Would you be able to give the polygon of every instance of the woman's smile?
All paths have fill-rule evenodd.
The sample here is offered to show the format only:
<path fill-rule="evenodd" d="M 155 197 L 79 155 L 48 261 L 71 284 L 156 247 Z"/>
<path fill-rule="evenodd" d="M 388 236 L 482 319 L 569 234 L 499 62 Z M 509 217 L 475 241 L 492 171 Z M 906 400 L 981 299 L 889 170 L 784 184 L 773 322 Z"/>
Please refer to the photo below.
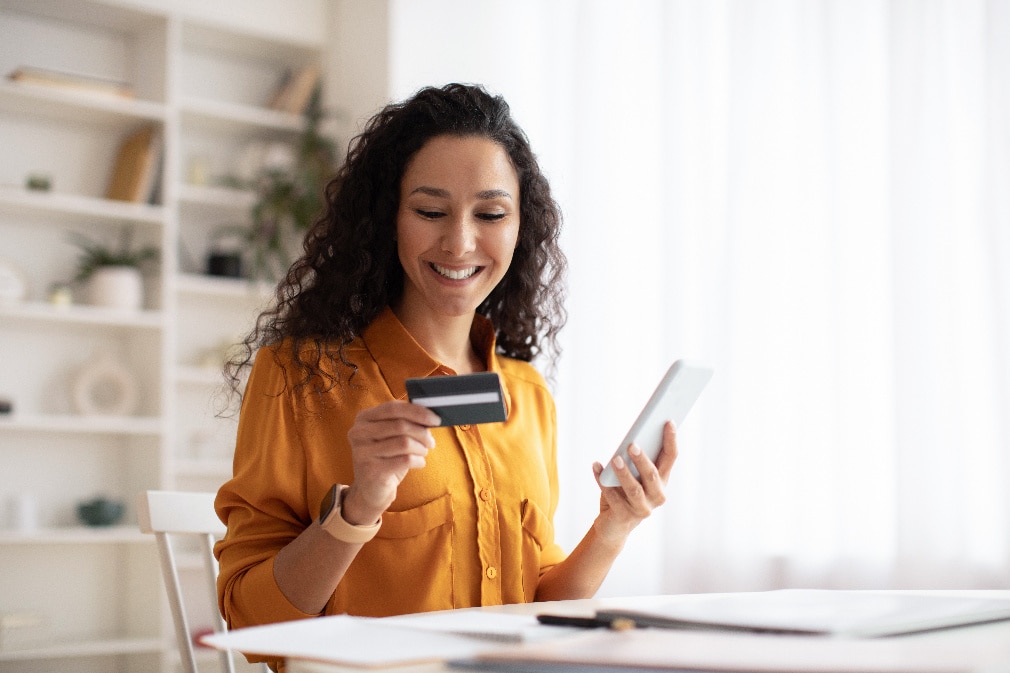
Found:
<path fill-rule="evenodd" d="M 483 267 L 473 266 L 457 269 L 442 266 L 432 262 L 428 264 L 434 271 L 443 277 L 450 280 L 459 281 L 469 279 L 480 271 Z"/>

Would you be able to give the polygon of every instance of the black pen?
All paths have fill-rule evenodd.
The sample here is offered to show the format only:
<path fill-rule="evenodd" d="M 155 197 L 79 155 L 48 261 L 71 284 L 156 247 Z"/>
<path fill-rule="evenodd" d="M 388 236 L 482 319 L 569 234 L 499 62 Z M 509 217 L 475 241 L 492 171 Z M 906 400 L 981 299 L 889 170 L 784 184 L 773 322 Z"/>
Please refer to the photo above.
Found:
<path fill-rule="evenodd" d="M 584 617 L 563 615 L 547 614 L 538 614 L 537 617 L 538 622 L 545 625 L 560 626 L 568 626 L 582 628 L 607 628 L 615 630 L 624 630 L 635 628 L 636 624 L 633 620 L 621 618 L 615 619 L 603 619 L 596 617 Z"/>

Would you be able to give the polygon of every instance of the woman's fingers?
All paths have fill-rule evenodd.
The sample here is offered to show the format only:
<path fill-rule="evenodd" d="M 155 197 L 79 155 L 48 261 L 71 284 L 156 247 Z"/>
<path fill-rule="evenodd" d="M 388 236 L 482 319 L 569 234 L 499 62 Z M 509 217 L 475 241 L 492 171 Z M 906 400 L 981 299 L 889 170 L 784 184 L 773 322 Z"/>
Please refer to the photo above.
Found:
<path fill-rule="evenodd" d="M 643 456 L 637 446 L 633 445 L 629 449 L 628 454 L 631 459 L 640 461 L 644 458 L 642 465 L 636 464 L 640 471 L 641 480 L 633 474 L 628 463 L 619 456 L 614 458 L 615 472 L 620 486 L 612 489 L 605 489 L 604 494 L 614 508 L 616 502 L 623 501 L 624 505 L 635 518 L 640 519 L 647 517 L 652 511 L 651 495 L 647 488 L 653 484 L 655 480 L 648 475 L 648 469 L 655 470 L 648 458 Z M 643 475 L 642 469 L 646 470 Z"/>
<path fill-rule="evenodd" d="M 347 434 L 353 448 L 366 450 L 370 455 L 387 458 L 405 454 L 423 454 L 436 444 L 429 428 L 438 424 L 441 419 L 429 409 L 405 402 L 396 401 L 382 404 L 359 413 L 353 426 Z"/>
<path fill-rule="evenodd" d="M 601 486 L 604 498 L 612 508 L 623 508 L 629 516 L 639 519 L 647 517 L 653 509 L 663 504 L 666 500 L 665 487 L 677 456 L 676 431 L 671 422 L 664 425 L 663 446 L 655 463 L 646 456 L 637 445 L 631 445 L 628 450 L 628 461 L 617 455 L 613 460 L 614 469 L 620 486 L 611 488 Z M 598 483 L 602 467 L 598 464 L 594 464 L 593 469 Z M 638 474 L 637 478 L 631 468 L 632 464 Z"/>
<path fill-rule="evenodd" d="M 401 429 L 410 426 L 416 426 L 426 428 L 437 426 L 441 421 L 438 415 L 428 408 L 402 401 L 390 401 L 362 411 L 357 415 L 355 426 L 366 425 L 398 424 Z"/>
<path fill-rule="evenodd" d="M 392 502 L 395 497 L 398 486 L 409 470 L 425 467 L 428 451 L 436 446 L 430 427 L 440 424 L 438 415 L 426 408 L 401 401 L 391 401 L 359 412 L 352 427 L 347 434 L 351 446 L 355 478 L 347 497 L 354 496 L 354 506 L 367 516 L 384 511 Z"/>
<path fill-rule="evenodd" d="M 669 476 L 678 456 L 678 451 L 676 433 L 676 429 L 673 423 L 668 421 L 664 426 L 663 433 L 663 447 L 655 462 L 658 471 L 664 483 L 668 480 Z"/>

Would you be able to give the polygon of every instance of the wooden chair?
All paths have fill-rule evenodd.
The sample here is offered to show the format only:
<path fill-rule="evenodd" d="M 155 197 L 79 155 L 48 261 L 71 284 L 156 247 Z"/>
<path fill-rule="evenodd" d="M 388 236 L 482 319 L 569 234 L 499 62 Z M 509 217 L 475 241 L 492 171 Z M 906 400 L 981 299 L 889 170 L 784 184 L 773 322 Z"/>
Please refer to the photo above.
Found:
<path fill-rule="evenodd" d="M 214 619 L 213 627 L 216 632 L 227 631 L 226 625 L 217 607 L 217 593 L 216 588 L 217 564 L 212 552 L 215 539 L 223 535 L 226 528 L 217 517 L 214 508 L 215 493 L 156 491 L 146 491 L 138 497 L 138 518 L 141 531 L 155 535 L 159 551 L 160 563 L 171 609 L 183 669 L 188 673 L 198 673 L 191 631 L 188 622 L 185 602 L 179 579 L 178 566 L 171 540 L 181 536 L 187 536 L 198 541 L 206 577 L 206 585 Z M 231 673 L 235 671 L 231 651 L 220 651 L 222 670 Z"/>

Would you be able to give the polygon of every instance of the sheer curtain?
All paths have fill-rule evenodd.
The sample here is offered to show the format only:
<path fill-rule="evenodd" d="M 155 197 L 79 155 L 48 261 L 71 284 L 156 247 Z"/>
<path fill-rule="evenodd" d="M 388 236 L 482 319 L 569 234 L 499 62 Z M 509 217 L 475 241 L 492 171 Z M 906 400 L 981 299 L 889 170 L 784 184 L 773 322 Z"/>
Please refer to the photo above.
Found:
<path fill-rule="evenodd" d="M 566 214 L 565 247 L 571 261 L 569 319 L 556 389 L 561 429 L 562 508 L 556 520 L 563 543 L 574 544 L 594 515 L 598 495 L 588 464 L 608 456 L 669 362 L 679 356 L 712 363 L 717 375 L 680 433 L 681 456 L 670 483 L 668 504 L 637 531 L 603 589 L 604 594 L 759 589 L 790 586 L 1010 588 L 1010 0 L 691 0 L 471 3 L 479 9 L 428 0 L 395 3 L 394 81 L 401 96 L 426 83 L 479 80 L 508 97 L 550 173 Z M 440 56 L 424 50 L 438 34 Z"/>

